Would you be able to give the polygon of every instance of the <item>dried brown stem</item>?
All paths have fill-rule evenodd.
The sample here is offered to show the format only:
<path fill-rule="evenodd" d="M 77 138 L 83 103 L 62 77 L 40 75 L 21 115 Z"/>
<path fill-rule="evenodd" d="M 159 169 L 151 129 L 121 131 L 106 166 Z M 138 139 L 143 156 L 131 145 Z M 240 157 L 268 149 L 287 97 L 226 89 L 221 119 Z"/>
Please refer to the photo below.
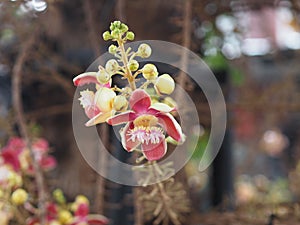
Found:
<path fill-rule="evenodd" d="M 26 121 L 24 115 L 23 107 L 22 102 L 22 87 L 21 82 L 22 80 L 23 66 L 27 59 L 27 57 L 36 40 L 36 35 L 37 31 L 32 35 L 28 39 L 24 44 L 16 60 L 15 64 L 13 68 L 12 77 L 12 89 L 13 105 L 16 115 L 16 121 L 17 121 L 21 136 L 24 138 L 27 148 L 29 149 L 32 160 L 35 178 L 36 183 L 38 191 L 38 197 L 39 217 L 41 225 L 46 225 L 46 211 L 45 209 L 46 193 L 44 185 L 44 180 L 43 175 L 37 160 L 31 146 L 32 145 L 27 128 Z"/>

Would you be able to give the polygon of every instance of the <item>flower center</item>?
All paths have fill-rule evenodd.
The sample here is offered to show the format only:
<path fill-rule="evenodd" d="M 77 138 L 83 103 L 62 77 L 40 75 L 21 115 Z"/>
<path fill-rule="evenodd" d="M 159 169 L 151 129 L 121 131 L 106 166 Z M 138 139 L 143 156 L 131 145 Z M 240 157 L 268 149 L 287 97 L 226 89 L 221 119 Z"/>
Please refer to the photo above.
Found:
<path fill-rule="evenodd" d="M 131 142 L 135 142 L 137 141 L 143 143 L 150 144 L 148 143 L 154 144 L 158 144 L 164 137 L 164 135 L 161 129 L 162 128 L 154 127 L 150 127 L 146 128 L 142 126 L 138 127 L 136 127 L 133 129 L 128 131 L 127 136 L 129 136 L 129 139 L 127 139 L 133 141 Z"/>
<path fill-rule="evenodd" d="M 144 127 L 146 128 L 155 126 L 157 124 L 158 120 L 155 116 L 151 115 L 142 115 L 138 117 L 133 121 L 135 127 Z"/>

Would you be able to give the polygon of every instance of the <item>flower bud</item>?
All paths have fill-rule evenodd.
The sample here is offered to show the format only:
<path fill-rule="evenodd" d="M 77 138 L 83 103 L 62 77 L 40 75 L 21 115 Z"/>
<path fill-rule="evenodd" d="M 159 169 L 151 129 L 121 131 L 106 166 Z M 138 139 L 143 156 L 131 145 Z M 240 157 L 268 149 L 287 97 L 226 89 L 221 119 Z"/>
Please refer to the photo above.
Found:
<path fill-rule="evenodd" d="M 128 31 L 128 26 L 126 24 L 122 23 L 120 26 L 120 30 L 124 33 Z"/>
<path fill-rule="evenodd" d="M 116 21 L 112 22 L 110 26 L 110 30 L 112 31 L 116 29 L 120 29 L 121 27 L 121 22 L 119 21 Z"/>
<path fill-rule="evenodd" d="M 25 203 L 27 201 L 28 197 L 28 193 L 23 189 L 20 188 L 16 190 L 12 193 L 11 198 L 12 203 L 16 205 L 21 205 Z"/>
<path fill-rule="evenodd" d="M 53 192 L 53 196 L 56 201 L 60 204 L 64 204 L 66 201 L 65 197 L 61 189 L 55 189 Z"/>
<path fill-rule="evenodd" d="M 114 98 L 113 107 L 116 111 L 122 111 L 126 110 L 128 106 L 128 102 L 126 98 L 124 97 L 125 96 L 119 95 Z"/>
<path fill-rule="evenodd" d="M 86 196 L 82 195 L 77 195 L 79 196 L 76 196 L 75 202 L 78 204 L 89 204 L 89 201 Z"/>
<path fill-rule="evenodd" d="M 144 43 L 140 45 L 137 52 L 138 53 L 138 57 L 139 56 L 142 58 L 146 58 L 150 57 L 150 56 L 152 52 L 151 47 L 147 44 Z"/>
<path fill-rule="evenodd" d="M 109 31 L 105 31 L 102 36 L 105 42 L 106 41 L 107 41 L 111 39 L 112 38 L 110 32 Z"/>
<path fill-rule="evenodd" d="M 69 224 L 72 220 L 72 215 L 69 211 L 65 210 L 61 210 L 59 213 L 58 218 L 60 223 L 63 224 Z"/>
<path fill-rule="evenodd" d="M 22 177 L 16 173 L 14 172 L 10 172 L 8 178 L 8 182 L 11 187 L 16 187 L 16 186 L 18 187 L 22 185 L 23 181 L 22 182 Z"/>
<path fill-rule="evenodd" d="M 157 80 L 156 81 L 154 86 L 156 90 L 160 93 L 165 94 L 170 94 L 174 91 L 175 87 L 175 83 L 173 78 L 168 74 L 164 74 L 160 76 L 159 76 Z"/>
<path fill-rule="evenodd" d="M 97 73 L 97 77 L 96 75 L 98 82 L 101 82 L 99 83 L 104 84 L 108 83 L 111 78 L 110 74 L 104 69 L 100 69 Z"/>
<path fill-rule="evenodd" d="M 108 49 L 109 53 L 114 54 L 112 55 L 116 54 L 118 47 L 117 46 L 112 44 L 113 45 L 110 45 Z"/>
<path fill-rule="evenodd" d="M 111 60 L 108 60 L 105 66 L 106 71 L 110 74 L 114 74 L 118 71 L 120 66 L 119 66 L 118 62 L 114 59 L 109 59 Z M 109 78 L 110 80 L 110 77 Z"/>
<path fill-rule="evenodd" d="M 120 30 L 116 29 L 111 32 L 111 37 L 115 39 L 119 38 L 120 32 L 121 34 Z"/>
<path fill-rule="evenodd" d="M 95 100 L 96 104 L 102 112 L 108 112 L 112 110 L 112 106 L 114 98 L 116 97 L 116 95 L 114 91 L 108 88 L 104 87 L 98 89 L 95 95 Z"/>
<path fill-rule="evenodd" d="M 172 98 L 168 96 L 169 97 L 167 97 L 163 100 L 163 104 L 164 103 L 172 108 L 176 108 L 177 106 L 177 105 L 176 101 Z"/>
<path fill-rule="evenodd" d="M 152 64 L 148 64 L 144 65 L 144 66 L 142 70 L 142 73 L 145 79 L 149 80 L 153 80 L 157 78 L 158 74 L 158 72 L 156 66 Z"/>
<path fill-rule="evenodd" d="M 131 71 L 135 71 L 138 70 L 139 66 L 139 63 L 135 60 L 131 60 L 129 64 L 129 68 Z"/>
<path fill-rule="evenodd" d="M 126 39 L 131 41 L 134 40 L 135 36 L 136 35 L 132 32 L 130 31 L 126 33 Z"/>

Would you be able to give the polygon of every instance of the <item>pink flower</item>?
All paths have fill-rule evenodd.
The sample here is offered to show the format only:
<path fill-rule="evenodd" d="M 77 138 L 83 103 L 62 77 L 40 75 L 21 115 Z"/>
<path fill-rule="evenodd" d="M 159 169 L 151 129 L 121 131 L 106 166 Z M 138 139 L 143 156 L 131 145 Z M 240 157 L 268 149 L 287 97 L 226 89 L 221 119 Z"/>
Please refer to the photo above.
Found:
<path fill-rule="evenodd" d="M 128 111 L 109 118 L 107 121 L 110 125 L 116 125 L 124 123 L 127 123 L 121 131 L 122 146 L 129 152 L 132 151 L 140 145 L 144 155 L 149 161 L 158 160 L 162 158 L 166 154 L 167 146 L 165 138 L 165 132 L 175 140 L 180 143 L 184 142 L 185 137 L 178 123 L 170 113 L 174 109 L 162 103 L 155 103 L 151 105 L 151 98 L 144 90 L 138 89 L 133 92 L 129 100 L 129 104 L 132 111 Z"/>
<path fill-rule="evenodd" d="M 33 170 L 32 162 L 30 158 L 29 150 L 27 149 L 25 144 L 23 140 L 15 137 L 10 139 L 7 145 L 2 149 L 1 156 L 3 159 L 4 164 L 10 165 L 16 172 L 23 170 L 27 173 L 32 174 Z M 48 142 L 44 139 L 39 139 L 32 144 L 32 148 L 34 155 L 38 162 L 41 168 L 46 171 L 52 169 L 56 166 L 56 161 L 54 157 L 48 155 L 49 149 Z"/>
<path fill-rule="evenodd" d="M 74 213 L 75 216 L 71 225 L 79 225 L 83 224 L 94 225 L 104 225 L 108 224 L 108 220 L 106 217 L 99 215 L 93 215 L 89 214 L 89 205 L 86 203 L 82 203 L 78 205 L 77 209 Z"/>

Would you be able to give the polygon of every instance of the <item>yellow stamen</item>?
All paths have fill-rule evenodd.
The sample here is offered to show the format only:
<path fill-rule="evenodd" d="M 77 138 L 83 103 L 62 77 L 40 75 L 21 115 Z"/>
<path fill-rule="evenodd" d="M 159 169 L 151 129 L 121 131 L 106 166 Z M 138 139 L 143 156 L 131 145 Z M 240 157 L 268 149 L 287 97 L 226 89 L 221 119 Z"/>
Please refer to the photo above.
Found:
<path fill-rule="evenodd" d="M 140 116 L 133 121 L 135 127 L 146 127 L 144 128 L 151 127 L 157 125 L 158 121 L 158 120 L 155 116 L 151 115 L 144 115 Z"/>

